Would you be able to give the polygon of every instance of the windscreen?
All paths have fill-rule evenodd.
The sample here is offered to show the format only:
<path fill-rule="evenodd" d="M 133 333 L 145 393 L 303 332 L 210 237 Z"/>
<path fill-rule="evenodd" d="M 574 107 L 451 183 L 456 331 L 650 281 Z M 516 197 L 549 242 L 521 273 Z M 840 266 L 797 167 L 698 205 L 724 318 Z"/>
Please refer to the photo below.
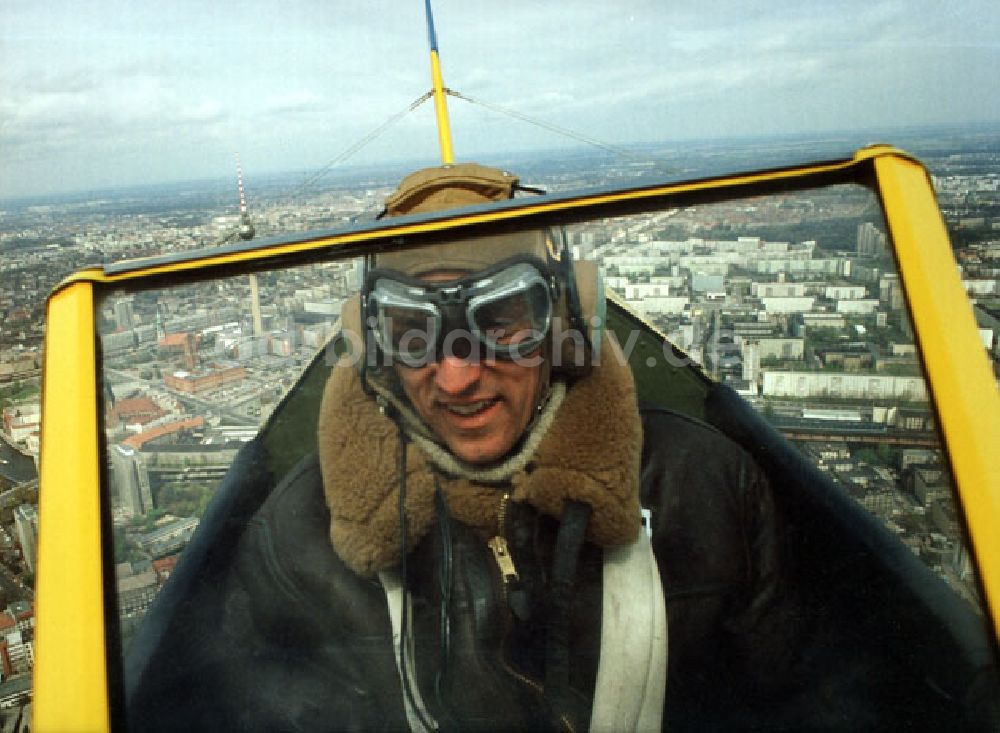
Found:
<path fill-rule="evenodd" d="M 371 334 L 347 365 L 338 338 L 346 320 L 367 314 L 353 297 L 364 282 L 360 258 L 106 292 L 98 306 L 106 486 L 112 523 L 116 609 L 127 720 L 134 726 L 314 724 L 335 719 L 367 727 L 504 719 L 531 726 L 557 717 L 585 724 L 603 714 L 602 673 L 615 659 L 600 639 L 612 626 L 608 558 L 645 536 L 656 570 L 643 576 L 664 599 L 670 652 L 647 663 L 667 676 L 663 721 L 697 729 L 749 721 L 764 728 L 986 722 L 996 672 L 980 588 L 880 204 L 864 185 L 837 186 L 682 206 L 564 225 L 565 260 L 551 261 L 553 318 L 588 325 L 586 358 L 565 369 L 546 329 L 530 363 L 472 348 L 411 364 L 393 364 Z M 566 501 L 589 506 L 568 580 L 565 574 Z M 624 515 L 626 530 L 602 521 Z"/>

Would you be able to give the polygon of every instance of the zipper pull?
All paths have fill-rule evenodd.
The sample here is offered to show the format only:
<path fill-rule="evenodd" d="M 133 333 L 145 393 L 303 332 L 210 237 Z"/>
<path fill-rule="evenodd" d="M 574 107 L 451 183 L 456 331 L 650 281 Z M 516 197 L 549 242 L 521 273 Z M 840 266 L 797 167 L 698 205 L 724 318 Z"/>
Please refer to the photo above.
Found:
<path fill-rule="evenodd" d="M 518 581 L 519 577 L 511 555 L 509 551 L 506 539 L 502 536 L 496 536 L 489 540 L 488 545 L 492 551 L 496 562 L 501 574 L 503 582 L 505 586 L 509 583 Z"/>

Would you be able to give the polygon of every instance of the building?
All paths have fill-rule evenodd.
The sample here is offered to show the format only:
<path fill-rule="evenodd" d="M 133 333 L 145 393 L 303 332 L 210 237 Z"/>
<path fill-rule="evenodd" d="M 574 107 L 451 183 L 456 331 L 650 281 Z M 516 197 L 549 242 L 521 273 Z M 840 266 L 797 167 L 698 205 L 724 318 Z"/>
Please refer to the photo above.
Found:
<path fill-rule="evenodd" d="M 836 372 L 763 371 L 763 395 L 767 397 L 789 397 L 793 398 L 822 397 L 845 399 L 924 401 L 928 399 L 925 382 L 922 377 L 892 376 L 866 373 L 852 374 Z"/>
<path fill-rule="evenodd" d="M 618 289 L 624 296 L 626 300 L 637 300 L 649 297 L 665 297 L 671 295 L 671 288 L 668 282 L 652 282 L 646 283 L 632 283 L 626 284 Z"/>
<path fill-rule="evenodd" d="M 989 353 L 995 357 L 1000 358 L 1000 319 L 995 318 L 978 305 L 973 308 L 981 341 L 983 345 Z"/>
<path fill-rule="evenodd" d="M 31 701 L 32 693 L 32 680 L 30 676 L 25 675 L 6 680 L 0 685 L 0 710 L 10 709 L 23 706 Z"/>
<path fill-rule="evenodd" d="M 103 351 L 107 354 L 115 353 L 129 350 L 134 348 L 136 344 L 136 339 L 134 330 L 130 329 L 128 330 L 110 333 L 105 333 L 100 335 L 101 343 Z"/>
<path fill-rule="evenodd" d="M 286 357 L 291 356 L 295 351 L 299 343 L 297 333 L 293 331 L 281 331 L 269 334 L 269 350 L 271 354 Z"/>
<path fill-rule="evenodd" d="M 339 317 L 343 306 L 344 298 L 325 298 L 323 299 L 314 299 L 306 300 L 303 304 L 303 312 L 322 315 L 333 318 Z"/>
<path fill-rule="evenodd" d="M 10 659 L 10 653 L 5 639 L 0 640 L 0 680 L 6 680 L 10 678 L 14 672 L 12 663 Z"/>
<path fill-rule="evenodd" d="M 742 379 L 750 385 L 756 385 L 758 379 L 760 368 L 760 348 L 757 340 L 749 340 L 741 343 L 742 369 Z"/>
<path fill-rule="evenodd" d="M 794 321 L 792 329 L 796 336 L 804 337 L 807 331 L 820 328 L 839 329 L 845 328 L 847 323 L 846 316 L 840 313 L 822 312 L 811 312 L 797 315 Z"/>
<path fill-rule="evenodd" d="M 253 324 L 253 335 L 258 338 L 262 336 L 264 331 L 263 327 L 260 298 L 258 278 L 255 274 L 249 274 L 250 296 L 250 301 Z"/>
<path fill-rule="evenodd" d="M 25 564 L 31 573 L 35 573 L 37 556 L 38 516 L 37 507 L 31 504 L 22 504 L 14 510 L 15 531 L 21 547 Z"/>
<path fill-rule="evenodd" d="M 155 324 L 142 324 L 136 326 L 133 330 L 136 340 L 139 344 L 152 342 L 158 338 Z"/>
<path fill-rule="evenodd" d="M 926 507 L 937 501 L 947 500 L 951 498 L 951 491 L 947 475 L 942 468 L 922 467 L 914 467 L 912 481 L 912 490 L 918 501 Z"/>
<path fill-rule="evenodd" d="M 222 339 L 217 342 L 217 351 L 225 354 L 228 358 L 239 361 L 249 361 L 267 355 L 269 351 L 269 339 L 265 336 L 260 338 L 252 336 L 238 336 L 240 337 Z"/>
<path fill-rule="evenodd" d="M 163 375 L 164 382 L 168 388 L 189 394 L 197 394 L 240 382 L 246 377 L 246 369 L 238 365 L 218 365 L 213 369 L 196 372 L 181 371 Z"/>
<path fill-rule="evenodd" d="M 6 381 L 33 374 L 39 369 L 41 357 L 40 351 L 35 349 L 14 352 L 6 351 L 0 359 L 0 381 Z"/>
<path fill-rule="evenodd" d="M 860 285 L 825 285 L 822 290 L 824 297 L 830 300 L 858 300 L 865 299 L 867 295 L 867 287 Z"/>
<path fill-rule="evenodd" d="M 750 293 L 753 297 L 760 298 L 803 298 L 806 294 L 806 286 L 804 283 L 792 282 L 760 282 L 754 281 L 751 285 Z"/>
<path fill-rule="evenodd" d="M 941 459 L 940 452 L 936 450 L 925 448 L 906 448 L 901 451 L 900 458 L 900 469 L 904 470 L 911 466 L 928 465 L 935 465 L 939 463 Z"/>
<path fill-rule="evenodd" d="M 734 339 L 735 343 L 745 350 L 744 345 L 752 343 L 756 346 L 758 360 L 778 359 L 783 360 L 803 360 L 805 343 L 804 338 L 759 336 L 741 333 L 737 333 Z"/>
<path fill-rule="evenodd" d="M 109 452 L 111 467 L 112 486 L 121 507 L 130 516 L 143 516 L 153 507 L 153 503 L 148 472 L 141 454 L 132 446 L 122 444 L 112 446 Z"/>
<path fill-rule="evenodd" d="M 774 313 L 786 314 L 787 313 L 807 313 L 811 311 L 815 302 L 815 297 L 779 296 L 765 296 L 760 299 L 764 308 L 769 314 Z"/>
<path fill-rule="evenodd" d="M 18 627 L 16 619 L 9 611 L 2 611 L 0 615 L 0 637 L 4 646 L 3 663 L 5 670 L 9 667 L 13 674 L 30 672 L 33 666 L 33 632 Z"/>
<path fill-rule="evenodd" d="M 311 348 L 318 348 L 324 345 L 333 329 L 329 324 L 314 324 L 303 328 L 301 332 L 301 339 L 303 346 Z"/>
<path fill-rule="evenodd" d="M 643 317 L 650 315 L 675 315 L 682 314 L 690 307 L 690 299 L 685 296 L 669 296 L 665 297 L 648 297 L 638 300 L 625 301 L 628 306 Z"/>
<path fill-rule="evenodd" d="M 177 553 L 185 547 L 198 526 L 198 519 L 191 517 L 177 518 L 162 524 L 150 532 L 144 534 L 139 540 L 139 545 L 153 557 L 158 558 Z"/>
<path fill-rule="evenodd" d="M 154 425 L 143 431 L 127 438 L 122 443 L 123 447 L 139 450 L 147 443 L 171 436 L 175 436 L 186 431 L 203 427 L 205 421 L 202 415 Z"/>
<path fill-rule="evenodd" d="M 35 627 L 34 609 L 32 603 L 25 601 L 15 601 L 10 603 L 7 610 L 13 615 L 16 621 L 16 626 L 19 630 L 24 631 L 33 630 Z"/>
<path fill-rule="evenodd" d="M 128 331 L 133 329 L 134 325 L 134 317 L 133 302 L 131 298 L 121 298 L 114 302 L 114 317 L 116 326 L 119 331 Z"/>
<path fill-rule="evenodd" d="M 903 308 L 905 303 L 902 287 L 898 275 L 894 273 L 888 273 L 882 275 L 879 280 L 879 298 L 881 302 L 887 305 L 890 310 L 898 310 Z"/>
<path fill-rule="evenodd" d="M 751 271 L 761 274 L 768 274 L 789 273 L 801 275 L 822 275 L 842 277 L 850 276 L 850 261 L 843 258 L 821 258 L 809 259 L 805 258 L 793 259 L 784 258 L 782 259 L 761 259 L 751 264 Z"/>
<path fill-rule="evenodd" d="M 41 411 L 39 403 L 26 403 L 4 407 L 2 415 L 4 433 L 8 435 L 11 441 L 16 442 L 24 441 L 29 436 L 40 431 Z"/>
<path fill-rule="evenodd" d="M 725 276 L 721 274 L 706 273 L 702 271 L 692 272 L 691 279 L 691 290 L 696 293 L 721 293 L 725 294 Z"/>
<path fill-rule="evenodd" d="M 844 371 L 857 372 L 863 369 L 871 369 L 874 365 L 875 359 L 871 348 L 866 344 L 851 344 L 836 348 L 818 348 L 815 353 L 826 367 L 838 367 Z"/>
<path fill-rule="evenodd" d="M 870 315 L 874 313 L 880 305 L 880 301 L 876 299 L 862 299 L 846 300 L 838 300 L 836 304 L 836 310 L 840 313 L 856 315 Z"/>
<path fill-rule="evenodd" d="M 173 554 L 157 559 L 152 562 L 152 567 L 157 576 L 158 582 L 161 586 L 167 581 L 174 570 L 180 555 Z"/>
<path fill-rule="evenodd" d="M 984 279 L 963 279 L 962 284 L 970 298 L 986 296 L 996 296 L 1000 291 L 1000 279 L 994 278 L 986 278 Z"/>
<path fill-rule="evenodd" d="M 887 257 L 888 252 L 887 239 L 885 234 L 878 229 L 872 222 L 864 222 L 858 226 L 857 235 L 857 253 L 860 257 L 877 258 Z"/>
<path fill-rule="evenodd" d="M 168 413 L 149 397 L 142 396 L 117 400 L 107 414 L 109 427 L 130 426 L 140 426 L 145 425 L 167 414 Z"/>
<path fill-rule="evenodd" d="M 159 588 L 157 574 L 152 569 L 144 572 L 122 578 L 117 583 L 119 612 L 119 617 L 141 616 L 148 610 Z"/>

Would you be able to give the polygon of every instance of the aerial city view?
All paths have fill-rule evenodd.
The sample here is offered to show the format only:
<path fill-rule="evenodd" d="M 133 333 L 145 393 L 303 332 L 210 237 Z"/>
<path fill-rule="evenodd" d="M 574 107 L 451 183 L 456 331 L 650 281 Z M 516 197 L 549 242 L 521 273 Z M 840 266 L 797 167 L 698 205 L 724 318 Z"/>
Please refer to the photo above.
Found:
<path fill-rule="evenodd" d="M 648 321 L 711 377 L 729 383 L 839 486 L 880 520 L 962 596 L 978 607 L 978 589 L 958 516 L 880 207 L 863 187 L 836 187 L 573 225 L 566 233 L 577 257 L 598 261 L 614 297 Z M 359 287 L 359 262 L 348 260 L 112 295 L 98 305 L 107 477 L 110 487 L 120 622 L 124 645 L 175 566 L 230 463 L 337 330 L 342 303 Z M 40 382 L 46 295 L 63 277 L 87 265 L 215 246 L 231 241 L 371 221 L 405 168 L 342 170 L 305 189 L 292 179 L 227 180 L 0 203 L 0 608 L 0 658 L 5 696 L 29 696 L 32 665 L 33 581 L 36 565 Z M 903 140 L 929 167 L 985 349 L 1000 374 L 1000 133 L 938 131 Z M 738 145 L 702 145 L 675 159 L 653 151 L 650 164 L 589 153 L 504 161 L 530 184 L 553 192 L 629 181 L 635 177 L 695 170 L 707 160 L 736 169 L 754 157 Z M 784 148 L 780 141 L 757 147 L 764 165 Z M 666 354 L 651 354 L 649 367 Z"/>
<path fill-rule="evenodd" d="M 541 213 L 566 223 L 557 234 L 575 259 L 595 264 L 609 302 L 599 358 L 626 358 L 644 421 L 628 443 L 639 467 L 645 536 L 634 512 L 622 521 L 640 536 L 632 545 L 572 538 L 572 503 L 559 499 L 565 520 L 538 558 L 537 576 L 508 599 L 507 532 L 526 502 L 500 470 L 535 471 L 534 440 L 564 394 L 613 369 L 558 373 L 558 352 L 547 340 L 542 353 L 544 390 L 512 369 L 526 419 L 501 451 L 474 465 L 498 536 L 473 549 L 495 560 L 507 629 L 496 635 L 501 662 L 513 628 L 529 657 L 544 652 L 539 683 L 510 670 L 535 709 L 561 730 L 560 699 L 589 674 L 556 649 L 569 565 L 556 550 L 579 541 L 592 565 L 600 649 L 593 650 L 604 675 L 602 709 L 624 710 L 628 692 L 641 724 L 700 696 L 740 727 L 756 727 L 716 691 L 761 708 L 761 720 L 865 720 L 871 709 L 936 728 L 922 706 L 995 715 L 997 571 L 990 542 L 997 517 L 988 443 L 994 429 L 960 428 L 997 411 L 980 409 L 1000 386 L 1000 15 L 992 3 L 846 0 L 840 4 L 732 3 L 707 13 L 704 2 L 6 3 L 0 25 L 0 733 L 147 726 L 130 697 L 156 702 L 151 725 L 192 701 L 235 728 L 209 686 L 175 663 L 181 624 L 197 651 L 248 652 L 233 665 L 268 683 L 240 685 L 241 675 L 200 668 L 271 715 L 333 709 L 311 704 L 347 690 L 317 663 L 324 694 L 287 680 L 273 683 L 269 647 L 226 641 L 222 619 L 250 627 L 259 608 L 233 578 L 201 572 L 196 582 L 227 602 L 184 593 L 193 568 L 222 567 L 260 524 L 240 514 L 268 498 L 283 500 L 300 467 L 317 454 L 317 415 L 329 371 L 344 354 L 343 310 L 364 285 L 363 246 L 346 257 L 320 239 L 359 227 L 379 226 L 400 180 L 419 168 L 475 161 L 517 176 L 516 197 L 711 180 L 650 199 L 633 193 L 586 209 L 620 217 L 582 219 L 575 198 Z M 472 574 L 456 552 L 442 478 L 433 473 L 442 574 L 407 575 L 409 426 L 397 418 L 399 465 L 369 447 L 374 431 L 340 419 L 380 468 L 396 467 L 398 566 L 379 568 L 378 622 L 399 713 L 413 730 L 459 727 L 449 714 L 452 604 L 500 628 L 478 602 L 449 595 Z M 952 318 L 962 299 L 948 262 L 915 286 L 911 263 L 924 253 L 896 256 L 886 216 L 902 244 L 920 247 L 923 219 L 904 237 L 896 216 L 918 185 L 876 190 L 891 169 L 921 174 L 894 153 L 855 178 L 817 172 L 802 188 L 779 174 L 737 199 L 731 175 L 845 161 L 871 144 L 912 154 L 928 172 L 979 336 L 924 320 L 927 299 Z M 393 295 L 423 293 L 441 333 L 454 334 L 456 292 L 469 325 L 512 291 L 492 266 L 468 295 L 465 283 L 390 282 Z M 106 274 L 129 262 L 217 254 L 319 232 L 316 248 L 133 279 Z M 318 465 L 308 511 L 289 502 L 296 519 L 315 519 L 319 551 L 287 554 L 345 562 L 328 549 L 321 490 L 361 475 L 359 494 L 374 496 L 364 474 L 353 465 L 330 480 Z M 563 310 L 581 327 L 572 281 L 540 268 L 523 290 L 549 279 L 544 319 L 554 342 Z M 608 580 L 623 548 L 651 560 L 649 617 L 629 616 L 644 566 L 630 566 L 628 604 Z M 276 637 L 308 624 L 288 621 L 288 598 L 245 556 L 270 603 Z M 648 684 L 633 684 L 598 661 L 649 652 Z M 796 656 L 785 711 L 771 704 L 763 686 L 783 682 L 775 659 Z M 501 405 L 505 395 L 481 394 L 444 407 L 464 420 Z M 595 440 L 582 454 L 628 463 L 608 448 L 614 428 L 574 431 Z M 449 461 L 454 448 L 422 418 L 420 462 L 441 445 Z M 401 407 L 360 375 L 379 420 Z M 276 654 L 309 673 L 313 650 L 342 647 L 309 641 L 298 655 Z M 75 272 L 110 268 L 46 303 Z M 96 400 L 96 443 L 74 438 Z M 318 612 L 325 634 L 351 628 L 339 613 Z M 410 273 L 434 281 L 473 270 L 442 267 Z M 630 642 L 604 633 L 610 603 Z M 234 705 L 242 720 L 268 730 L 253 705 Z M 433 651 L 436 666 L 412 672 L 415 652 Z M 664 504 L 651 502 L 647 477 L 663 478 Z M 352 713 L 324 715 L 322 726 L 357 725 Z M 94 394 L 86 365 L 93 331 L 97 368 Z M 717 446 L 735 446 L 741 455 L 738 474 Z M 731 540 L 734 580 L 717 568 Z M 724 493 L 713 478 L 725 470 L 740 493 Z M 469 695 L 464 674 L 454 674 L 455 700 Z M 489 683 L 483 706 L 503 712 Z M 393 359 L 384 342 L 365 355 Z"/>

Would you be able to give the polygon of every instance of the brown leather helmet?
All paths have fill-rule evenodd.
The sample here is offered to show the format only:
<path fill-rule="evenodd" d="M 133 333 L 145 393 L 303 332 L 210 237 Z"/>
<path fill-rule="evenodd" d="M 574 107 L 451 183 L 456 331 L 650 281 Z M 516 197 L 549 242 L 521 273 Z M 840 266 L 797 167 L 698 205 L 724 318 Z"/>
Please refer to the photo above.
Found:
<path fill-rule="evenodd" d="M 475 273 L 514 257 L 531 256 L 544 263 L 560 282 L 560 296 L 555 305 L 555 314 L 562 326 L 562 337 L 556 336 L 552 367 L 571 372 L 587 368 L 598 359 L 605 314 L 603 285 L 597 264 L 590 261 L 569 262 L 570 253 L 564 243 L 561 231 L 532 229 L 513 233 L 461 239 L 428 246 L 377 254 L 374 259 L 374 268 L 393 270 L 409 276 L 419 277 L 434 272 Z M 396 216 L 423 213 L 512 199 L 520 179 L 511 173 L 473 163 L 463 163 L 422 169 L 406 176 L 386 202 L 383 216 Z M 343 329 L 359 328 L 360 304 L 353 298 L 344 305 Z M 572 338 L 572 332 L 583 330 L 583 349 L 579 338 Z"/>

